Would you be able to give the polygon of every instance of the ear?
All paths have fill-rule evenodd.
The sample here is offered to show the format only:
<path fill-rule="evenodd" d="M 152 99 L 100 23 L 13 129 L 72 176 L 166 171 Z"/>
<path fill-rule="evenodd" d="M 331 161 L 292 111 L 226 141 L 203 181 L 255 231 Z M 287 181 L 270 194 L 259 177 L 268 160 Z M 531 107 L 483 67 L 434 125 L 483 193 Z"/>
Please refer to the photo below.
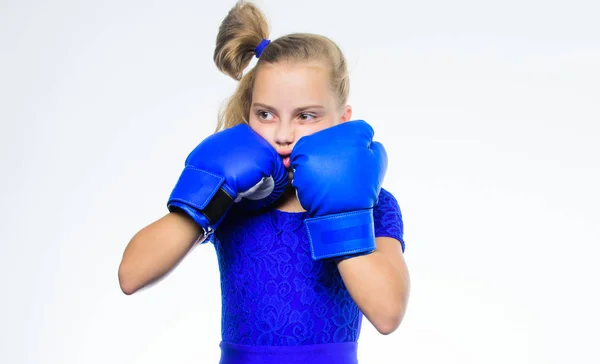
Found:
<path fill-rule="evenodd" d="M 352 116 L 352 107 L 349 105 L 345 105 L 343 108 L 343 113 L 340 119 L 340 122 L 346 122 L 351 120 Z"/>

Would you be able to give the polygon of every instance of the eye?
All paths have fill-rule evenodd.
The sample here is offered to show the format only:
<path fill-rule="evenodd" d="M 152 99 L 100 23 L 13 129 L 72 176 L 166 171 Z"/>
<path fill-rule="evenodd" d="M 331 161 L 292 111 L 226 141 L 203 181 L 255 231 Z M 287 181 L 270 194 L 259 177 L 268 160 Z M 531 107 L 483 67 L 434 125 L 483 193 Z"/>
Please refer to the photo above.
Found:
<path fill-rule="evenodd" d="M 316 118 L 316 115 L 308 113 L 301 113 L 300 115 L 299 113 L 299 118 L 303 121 L 308 121 L 312 120 Z"/>
<path fill-rule="evenodd" d="M 272 120 L 273 116 L 270 112 L 262 110 L 258 110 L 255 114 L 261 120 L 270 121 Z M 270 117 L 271 119 L 269 119 Z"/>

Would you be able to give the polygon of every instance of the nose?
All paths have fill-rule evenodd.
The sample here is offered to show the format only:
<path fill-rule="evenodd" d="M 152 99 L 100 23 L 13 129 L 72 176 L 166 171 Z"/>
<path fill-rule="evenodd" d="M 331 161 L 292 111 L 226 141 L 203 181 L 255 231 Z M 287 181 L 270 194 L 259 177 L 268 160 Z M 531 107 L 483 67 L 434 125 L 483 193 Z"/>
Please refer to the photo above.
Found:
<path fill-rule="evenodd" d="M 275 142 L 278 146 L 283 147 L 287 147 L 291 145 L 294 141 L 294 127 L 290 123 L 284 122 L 280 122 L 277 128 L 275 135 Z"/>

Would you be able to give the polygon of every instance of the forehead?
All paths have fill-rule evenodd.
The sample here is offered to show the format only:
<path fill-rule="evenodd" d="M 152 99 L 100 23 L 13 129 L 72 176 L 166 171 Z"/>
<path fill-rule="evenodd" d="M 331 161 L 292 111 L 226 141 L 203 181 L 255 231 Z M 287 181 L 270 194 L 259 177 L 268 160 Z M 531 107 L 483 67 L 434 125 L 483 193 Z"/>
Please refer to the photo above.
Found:
<path fill-rule="evenodd" d="M 329 79 L 329 71 L 321 64 L 316 62 L 296 63 L 281 62 L 273 64 L 269 63 L 261 64 L 256 71 L 253 90 L 253 101 L 276 105 L 277 104 L 294 104 L 310 102 L 327 103 L 333 96 L 330 88 Z"/>

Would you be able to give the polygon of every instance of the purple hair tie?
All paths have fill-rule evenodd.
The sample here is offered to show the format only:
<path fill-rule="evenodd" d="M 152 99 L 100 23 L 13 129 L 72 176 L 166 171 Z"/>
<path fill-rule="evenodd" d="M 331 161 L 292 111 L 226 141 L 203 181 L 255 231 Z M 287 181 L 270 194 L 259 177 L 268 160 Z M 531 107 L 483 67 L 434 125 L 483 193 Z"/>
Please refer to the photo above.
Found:
<path fill-rule="evenodd" d="M 257 47 L 255 48 L 256 58 L 259 58 L 263 52 L 264 50 L 271 41 L 267 39 L 263 39 Z"/>

